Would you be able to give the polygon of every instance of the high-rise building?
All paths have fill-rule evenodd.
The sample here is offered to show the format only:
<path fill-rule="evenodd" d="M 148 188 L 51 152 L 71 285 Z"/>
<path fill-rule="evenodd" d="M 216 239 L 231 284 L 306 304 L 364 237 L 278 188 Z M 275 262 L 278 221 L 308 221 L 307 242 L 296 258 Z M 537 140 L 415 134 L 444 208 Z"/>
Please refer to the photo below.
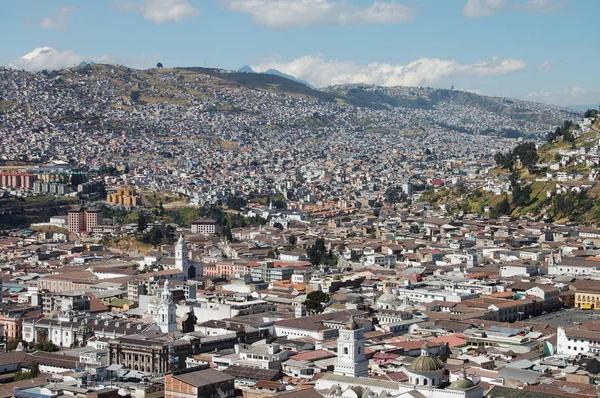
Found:
<path fill-rule="evenodd" d="M 92 232 L 93 228 L 103 223 L 103 217 L 101 211 L 97 209 L 88 209 L 83 207 L 78 209 L 72 210 L 68 212 L 68 226 L 69 232 L 76 233 L 88 233 Z"/>
<path fill-rule="evenodd" d="M 33 185 L 36 179 L 36 176 L 32 174 L 20 172 L 0 172 L 0 186 L 5 187 L 11 187 L 21 189 L 26 189 L 33 188 Z"/>

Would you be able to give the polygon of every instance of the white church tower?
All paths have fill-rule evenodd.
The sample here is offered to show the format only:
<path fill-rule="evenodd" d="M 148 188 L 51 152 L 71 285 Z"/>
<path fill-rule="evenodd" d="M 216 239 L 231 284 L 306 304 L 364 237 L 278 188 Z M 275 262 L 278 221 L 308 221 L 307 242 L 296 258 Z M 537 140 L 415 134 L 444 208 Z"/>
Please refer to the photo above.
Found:
<path fill-rule="evenodd" d="M 161 301 L 158 307 L 158 325 L 163 333 L 168 333 L 177 331 L 176 314 L 176 306 L 173 301 L 173 297 L 169 287 L 169 282 L 167 279 L 164 284 L 164 288 L 161 294 Z"/>
<path fill-rule="evenodd" d="M 187 247 L 183 234 L 181 234 L 175 246 L 175 268 L 181 270 L 184 274 L 184 279 L 187 279 L 188 274 L 189 262 L 188 258 Z"/>
<path fill-rule="evenodd" d="M 338 359 L 335 365 L 334 374 L 355 377 L 368 377 L 369 373 L 368 368 L 368 361 L 365 357 L 365 347 L 364 330 L 352 319 L 339 331 L 338 342 Z"/>

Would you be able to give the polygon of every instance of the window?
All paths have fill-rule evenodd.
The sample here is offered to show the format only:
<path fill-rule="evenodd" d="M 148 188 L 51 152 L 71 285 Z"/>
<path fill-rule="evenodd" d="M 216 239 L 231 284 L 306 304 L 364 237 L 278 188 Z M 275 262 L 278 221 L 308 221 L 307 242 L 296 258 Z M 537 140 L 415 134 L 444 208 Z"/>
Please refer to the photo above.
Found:
<path fill-rule="evenodd" d="M 360 353 L 361 355 L 361 347 L 358 347 L 357 351 L 359 355 Z"/>
<path fill-rule="evenodd" d="M 344 355 L 348 355 L 348 348 L 346 347 L 344 347 L 344 351 L 343 349 L 344 353 Z"/>
<path fill-rule="evenodd" d="M 425 386 L 428 385 L 428 379 L 425 378 L 423 381 L 423 383 Z"/>

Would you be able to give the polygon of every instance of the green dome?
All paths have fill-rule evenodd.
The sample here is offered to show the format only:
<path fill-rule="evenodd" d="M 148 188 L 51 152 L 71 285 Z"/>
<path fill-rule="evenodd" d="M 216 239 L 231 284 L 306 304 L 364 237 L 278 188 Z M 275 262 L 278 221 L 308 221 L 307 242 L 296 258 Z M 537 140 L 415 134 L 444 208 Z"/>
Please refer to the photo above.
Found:
<path fill-rule="evenodd" d="M 417 372 L 432 372 L 442 370 L 444 367 L 443 363 L 437 358 L 433 358 L 429 356 L 419 356 L 410 366 L 410 370 Z"/>
<path fill-rule="evenodd" d="M 467 390 L 475 386 L 473 382 L 471 380 L 467 379 L 459 379 L 453 382 L 452 382 L 448 388 L 448 389 L 457 390 Z"/>

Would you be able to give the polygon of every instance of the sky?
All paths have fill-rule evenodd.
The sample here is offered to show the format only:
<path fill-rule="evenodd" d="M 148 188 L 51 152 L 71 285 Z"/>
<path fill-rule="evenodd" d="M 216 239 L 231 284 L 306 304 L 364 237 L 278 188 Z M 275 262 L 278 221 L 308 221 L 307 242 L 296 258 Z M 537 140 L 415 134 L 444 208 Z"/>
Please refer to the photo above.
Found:
<path fill-rule="evenodd" d="M 0 65 L 27 70 L 55 69 L 73 66 L 83 61 L 120 64 L 142 69 L 155 67 L 159 61 L 166 67 L 187 66 L 206 66 L 234 70 L 248 64 L 258 72 L 273 68 L 307 81 L 317 87 L 347 83 L 360 83 L 393 86 L 426 86 L 467 90 L 485 95 L 504 96 L 566 106 L 600 104 L 600 52 L 598 48 L 600 0 L 60 0 L 5 0 L 0 3 Z"/>

